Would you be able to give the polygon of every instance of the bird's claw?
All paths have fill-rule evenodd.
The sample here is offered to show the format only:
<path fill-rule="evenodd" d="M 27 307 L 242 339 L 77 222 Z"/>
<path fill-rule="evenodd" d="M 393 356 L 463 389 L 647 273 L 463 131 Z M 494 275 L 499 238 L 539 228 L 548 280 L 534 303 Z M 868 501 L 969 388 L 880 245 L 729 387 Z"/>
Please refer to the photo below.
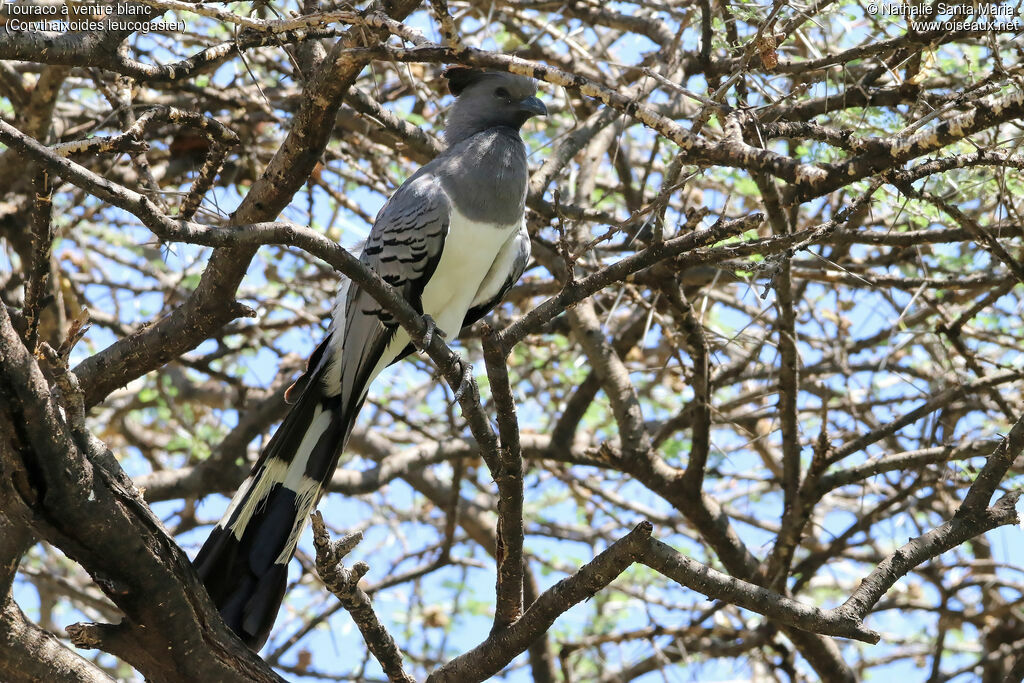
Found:
<path fill-rule="evenodd" d="M 454 393 L 450 406 L 460 401 L 473 380 L 472 369 L 472 365 L 465 361 L 460 360 L 461 372 L 461 377 L 460 382 Z"/>
<path fill-rule="evenodd" d="M 435 333 L 443 339 L 447 337 L 446 333 L 437 326 L 433 318 L 428 314 L 424 314 L 422 318 L 426 327 L 426 330 L 422 338 L 421 346 L 421 350 L 425 350 L 430 344 Z"/>

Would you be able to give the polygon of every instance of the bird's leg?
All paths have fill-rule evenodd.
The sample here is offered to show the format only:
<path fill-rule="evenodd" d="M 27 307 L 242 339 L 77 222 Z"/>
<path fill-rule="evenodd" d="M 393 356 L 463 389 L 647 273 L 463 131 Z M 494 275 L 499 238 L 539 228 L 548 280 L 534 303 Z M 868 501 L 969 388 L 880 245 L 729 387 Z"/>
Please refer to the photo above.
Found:
<path fill-rule="evenodd" d="M 457 403 L 462 397 L 472 381 L 473 381 L 472 366 L 469 362 L 459 359 L 461 374 L 460 382 L 454 393 L 453 399 L 450 405 Z"/>
<path fill-rule="evenodd" d="M 446 333 L 437 326 L 433 318 L 428 314 L 423 314 L 422 318 L 426 328 L 420 344 L 420 350 L 424 352 L 430 344 L 435 333 L 443 339 L 447 337 Z"/>

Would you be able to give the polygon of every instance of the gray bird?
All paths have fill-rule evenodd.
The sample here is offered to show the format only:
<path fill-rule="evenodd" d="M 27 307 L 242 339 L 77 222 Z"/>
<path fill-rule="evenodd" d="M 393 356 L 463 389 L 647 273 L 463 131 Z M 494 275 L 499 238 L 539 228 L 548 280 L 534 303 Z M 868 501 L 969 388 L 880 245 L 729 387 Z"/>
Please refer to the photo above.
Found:
<path fill-rule="evenodd" d="M 526 149 L 518 131 L 529 118 L 547 114 L 532 78 L 453 66 L 444 73 L 455 100 L 443 130 L 447 149 L 405 181 L 379 211 L 360 258 L 443 331 L 455 333 L 479 320 L 503 298 L 525 269 L 531 249 L 523 218 L 528 177 Z M 289 388 L 285 399 L 294 404 L 196 557 L 194 565 L 225 621 L 248 646 L 258 651 L 268 638 L 285 592 L 288 565 L 309 516 L 330 479 L 373 379 L 386 367 L 413 352 L 409 336 L 370 295 L 345 280 L 339 290 L 328 335 L 312 354 L 305 373 Z"/>

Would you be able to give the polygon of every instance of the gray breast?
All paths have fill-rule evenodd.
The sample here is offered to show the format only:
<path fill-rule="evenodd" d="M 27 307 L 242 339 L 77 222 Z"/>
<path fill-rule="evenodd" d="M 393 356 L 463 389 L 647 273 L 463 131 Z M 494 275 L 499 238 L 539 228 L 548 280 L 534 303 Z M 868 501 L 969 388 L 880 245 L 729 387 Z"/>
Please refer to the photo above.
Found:
<path fill-rule="evenodd" d="M 528 170 L 525 147 L 516 130 L 509 128 L 493 128 L 474 135 L 456 144 L 435 161 L 440 162 L 437 171 L 443 186 L 459 212 L 471 220 L 506 225 L 518 223 L 523 216 L 528 177 Z"/>

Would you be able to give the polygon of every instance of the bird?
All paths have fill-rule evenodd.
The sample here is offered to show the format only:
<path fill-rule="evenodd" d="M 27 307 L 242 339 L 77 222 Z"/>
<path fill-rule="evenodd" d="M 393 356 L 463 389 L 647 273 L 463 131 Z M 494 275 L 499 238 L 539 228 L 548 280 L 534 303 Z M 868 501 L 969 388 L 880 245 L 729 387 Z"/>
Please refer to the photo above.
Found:
<path fill-rule="evenodd" d="M 524 220 L 529 168 L 520 129 L 530 118 L 548 114 L 534 79 L 512 73 L 453 65 L 442 72 L 454 101 L 444 122 L 444 150 L 403 182 L 378 212 L 358 259 L 401 294 L 439 334 L 457 333 L 481 319 L 500 302 L 525 271 L 530 255 L 530 240 Z M 386 367 L 414 352 L 409 334 L 369 294 L 345 278 L 338 287 L 328 334 L 310 356 L 305 372 L 285 392 L 290 409 L 195 558 L 194 567 L 226 624 L 253 650 L 259 651 L 269 636 L 286 591 L 287 569 L 309 516 L 330 481 L 373 379 Z"/>

